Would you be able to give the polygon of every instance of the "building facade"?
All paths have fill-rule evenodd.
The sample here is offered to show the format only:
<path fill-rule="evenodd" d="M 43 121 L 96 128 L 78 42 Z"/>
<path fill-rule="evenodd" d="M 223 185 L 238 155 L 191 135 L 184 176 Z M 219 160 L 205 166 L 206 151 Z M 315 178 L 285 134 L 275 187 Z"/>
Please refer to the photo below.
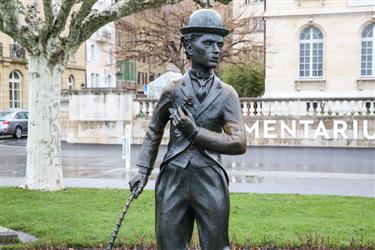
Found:
<path fill-rule="evenodd" d="M 146 53 L 143 57 L 131 56 L 137 54 L 142 50 L 138 47 L 137 39 L 140 39 L 137 24 L 138 19 L 133 16 L 123 18 L 116 22 L 116 33 L 117 67 L 116 71 L 117 79 L 117 87 L 138 93 L 144 94 L 147 90 L 147 85 L 166 71 L 166 64 L 160 64 L 151 57 L 147 56 Z"/>
<path fill-rule="evenodd" d="M 267 0 L 265 5 L 266 33 L 266 67 L 265 92 L 263 97 L 270 98 L 315 97 L 375 97 L 374 25 L 375 21 L 375 2 L 371 0 L 347 0 L 337 1 L 321 0 L 317 1 L 305 0 Z"/>
<path fill-rule="evenodd" d="M 114 23 L 110 23 L 97 30 L 86 42 L 86 63 L 87 67 L 86 74 L 86 83 L 85 87 L 90 88 L 116 88 L 116 79 L 115 75 L 116 71 L 115 45 L 116 39 L 116 32 Z M 93 8 L 99 11 L 109 7 L 113 4 L 113 0 L 100 0 L 95 4 Z"/>
<path fill-rule="evenodd" d="M 238 1 L 233 1 L 232 5 L 233 13 L 233 19 L 245 18 L 249 18 L 248 27 L 243 28 L 248 32 L 248 36 L 245 38 L 250 40 L 254 58 L 259 60 L 263 60 L 264 48 L 265 44 L 264 43 L 264 37 L 265 25 L 263 17 L 265 5 L 265 0 L 242 0 Z M 233 38 L 234 40 L 241 39 L 235 35 Z"/>
<path fill-rule="evenodd" d="M 4 33 L 0 32 L 0 110 L 11 108 L 21 108 L 28 109 L 28 95 L 29 91 L 28 76 L 28 67 L 27 54 L 24 48 L 17 44 L 14 40 Z M 85 83 L 85 51 L 84 46 L 81 46 L 75 54 L 70 59 L 70 61 L 62 77 L 62 89 L 80 89 L 81 84 Z"/>

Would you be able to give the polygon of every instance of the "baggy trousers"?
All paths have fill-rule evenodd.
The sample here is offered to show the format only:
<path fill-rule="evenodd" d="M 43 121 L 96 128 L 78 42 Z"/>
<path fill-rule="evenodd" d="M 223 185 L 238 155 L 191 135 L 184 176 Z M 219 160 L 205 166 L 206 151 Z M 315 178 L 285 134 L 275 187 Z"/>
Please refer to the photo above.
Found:
<path fill-rule="evenodd" d="M 182 168 L 169 163 L 162 170 L 158 177 L 155 188 L 156 202 L 156 233 L 158 250 L 187 250 L 192 237 L 194 223 L 194 219 L 197 223 L 201 250 L 219 250 L 230 249 L 228 233 L 229 207 L 230 207 L 228 185 L 222 169 L 217 166 L 196 167 L 189 164 L 186 168 Z"/>

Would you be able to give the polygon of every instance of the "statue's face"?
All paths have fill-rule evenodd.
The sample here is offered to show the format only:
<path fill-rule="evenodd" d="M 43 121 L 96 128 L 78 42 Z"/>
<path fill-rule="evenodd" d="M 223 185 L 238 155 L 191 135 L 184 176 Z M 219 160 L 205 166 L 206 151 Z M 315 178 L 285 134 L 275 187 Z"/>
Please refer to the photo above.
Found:
<path fill-rule="evenodd" d="M 188 52 L 193 63 L 200 65 L 201 67 L 210 68 L 208 69 L 216 68 L 220 61 L 223 50 L 224 40 L 223 36 L 216 34 L 211 34 L 207 33 L 209 34 L 204 34 L 198 38 L 191 42 L 190 46 L 188 46 Z"/>

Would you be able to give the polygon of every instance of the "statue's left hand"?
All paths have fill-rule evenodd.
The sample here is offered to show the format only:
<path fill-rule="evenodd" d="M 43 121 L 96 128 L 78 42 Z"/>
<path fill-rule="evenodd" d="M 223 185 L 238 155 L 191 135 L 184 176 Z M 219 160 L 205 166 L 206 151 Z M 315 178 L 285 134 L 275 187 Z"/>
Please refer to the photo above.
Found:
<path fill-rule="evenodd" d="M 199 128 L 198 127 L 195 122 L 193 115 L 184 107 L 179 107 L 173 119 L 173 122 L 178 129 L 189 138 L 190 138 L 194 137 L 197 133 Z"/>

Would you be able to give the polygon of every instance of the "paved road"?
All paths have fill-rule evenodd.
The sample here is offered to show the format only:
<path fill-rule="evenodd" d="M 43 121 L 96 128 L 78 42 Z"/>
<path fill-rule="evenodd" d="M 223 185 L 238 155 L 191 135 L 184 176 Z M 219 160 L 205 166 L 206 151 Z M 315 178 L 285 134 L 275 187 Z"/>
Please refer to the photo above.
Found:
<path fill-rule="evenodd" d="M 375 149 L 317 148 L 249 147 L 246 154 L 239 156 L 223 156 L 223 163 L 230 176 L 232 191 L 238 191 L 296 193 L 317 193 L 345 195 L 353 195 L 374 196 L 375 190 Z M 66 185 L 77 186 L 108 186 L 118 187 L 123 185 L 124 179 L 128 180 L 136 171 L 135 167 L 126 170 L 121 156 L 122 150 L 120 145 L 72 144 L 62 143 L 62 150 L 63 170 Z M 2 139 L 0 143 L 0 174 L 2 178 L 2 185 L 21 182 L 18 177 L 23 177 L 25 173 L 26 155 L 26 140 Z M 132 146 L 132 166 L 135 166 L 141 146 Z M 161 146 L 156 164 L 158 166 L 167 148 Z M 156 178 L 157 169 L 152 177 Z"/>

